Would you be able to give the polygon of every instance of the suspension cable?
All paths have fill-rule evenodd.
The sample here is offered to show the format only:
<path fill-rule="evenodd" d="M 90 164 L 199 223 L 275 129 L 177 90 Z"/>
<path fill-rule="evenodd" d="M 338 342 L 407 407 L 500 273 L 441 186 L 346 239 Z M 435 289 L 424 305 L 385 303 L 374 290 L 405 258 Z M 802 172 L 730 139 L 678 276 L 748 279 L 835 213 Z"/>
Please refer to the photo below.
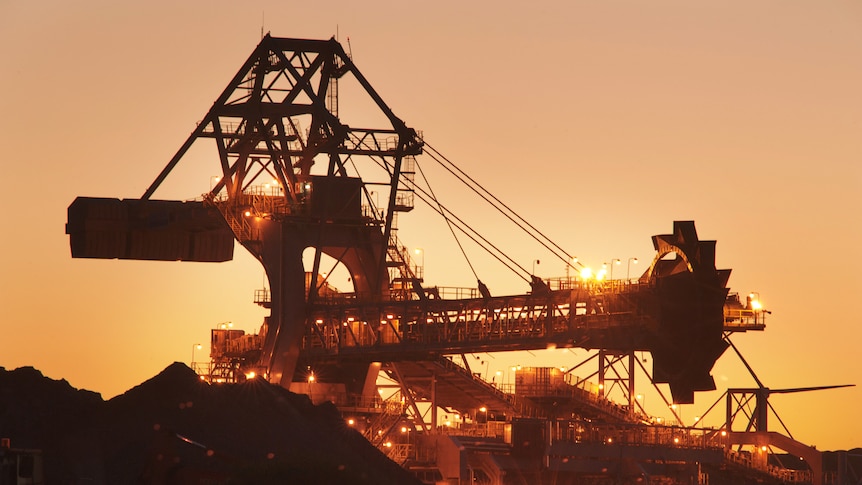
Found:
<path fill-rule="evenodd" d="M 442 211 L 442 207 L 421 167 L 418 163 L 416 165 L 419 170 L 419 172 L 427 187 L 431 198 L 438 207 L 437 213 L 440 213 L 446 222 L 450 232 L 452 235 L 471 271 L 476 279 L 479 280 L 478 276 L 458 237 L 453 228 L 451 221 Z"/>
<path fill-rule="evenodd" d="M 490 205 L 502 215 L 559 259 L 569 266 L 573 264 L 572 257 L 563 249 L 486 189 L 458 167 L 446 157 L 433 147 L 425 143 L 430 150 L 424 153 L 428 156 Z M 530 278 L 523 278 L 522 273 L 532 277 L 532 273 L 522 266 L 447 208 L 440 203 L 420 165 L 417 163 L 421 175 L 428 188 L 428 192 L 414 183 L 414 190 L 419 198 L 444 218 L 473 274 L 478 280 L 478 276 L 461 243 L 454 232 L 453 225 L 514 273 L 529 283 Z M 371 159 L 379 166 L 390 173 L 388 164 L 384 161 L 372 156 Z M 454 219 L 459 224 L 452 224 Z M 507 264 L 501 257 L 509 261 Z M 581 266 L 580 262 L 573 262 Z M 518 268 L 519 272 L 513 266 Z"/>
<path fill-rule="evenodd" d="M 414 184 L 414 188 L 420 200 L 424 202 L 433 210 L 446 219 L 448 223 L 455 221 L 454 227 L 455 227 L 507 268 L 526 282 L 530 282 L 530 279 L 523 277 L 521 273 L 529 275 L 531 273 L 506 254 L 456 215 L 449 209 L 444 206 L 435 198 L 421 187 Z M 377 165 L 384 169 L 387 168 L 385 162 L 374 157 L 370 157 Z M 428 198 L 435 199 L 436 205 L 429 202 Z"/>
<path fill-rule="evenodd" d="M 429 156 L 484 200 L 554 255 L 568 265 L 572 264 L 572 256 L 513 210 L 472 178 L 431 145 L 425 142 L 425 146 L 431 150 L 426 152 Z M 578 262 L 579 267 L 583 265 Z M 550 247 L 553 246 L 556 250 Z"/>
<path fill-rule="evenodd" d="M 514 260 L 456 215 L 450 210 L 441 204 L 439 206 L 439 210 L 431 205 L 424 197 L 427 195 L 423 189 L 417 186 L 415 189 L 422 193 L 417 194 L 420 199 L 427 204 L 440 215 L 448 220 L 453 220 L 457 222 L 455 225 L 459 230 L 511 271 L 525 281 L 531 281 L 520 274 L 522 273 L 529 275 L 531 274 L 526 269 Z M 508 262 L 504 261 L 501 257 L 506 259 Z M 471 231 L 475 236 L 471 235 Z"/>

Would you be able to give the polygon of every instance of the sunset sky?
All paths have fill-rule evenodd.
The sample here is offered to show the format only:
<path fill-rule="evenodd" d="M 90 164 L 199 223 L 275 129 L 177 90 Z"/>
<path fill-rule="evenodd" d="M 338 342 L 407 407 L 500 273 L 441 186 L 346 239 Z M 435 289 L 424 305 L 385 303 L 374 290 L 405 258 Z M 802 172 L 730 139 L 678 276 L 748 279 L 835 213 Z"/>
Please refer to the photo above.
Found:
<path fill-rule="evenodd" d="M 862 34 L 862 3 L 855 1 L 669 1 L 439 2 L 369 1 L 291 2 L 161 1 L 140 2 L 0 0 L 0 137 L 4 223 L 0 245 L 0 367 L 34 366 L 50 377 L 112 397 L 153 376 L 174 361 L 190 362 L 195 343 L 208 343 L 210 329 L 224 321 L 254 333 L 267 312 L 252 303 L 254 290 L 264 286 L 263 268 L 238 245 L 232 262 L 220 264 L 71 259 L 65 227 L 67 206 L 78 196 L 139 198 L 203 116 L 260 40 L 262 27 L 274 36 L 325 39 L 337 34 L 358 67 L 395 113 L 432 145 L 569 252 L 594 268 L 614 258 L 652 260 L 651 235 L 671 232 L 673 220 L 695 220 L 701 239 L 717 239 L 717 266 L 732 269 L 730 291 L 758 292 L 770 314 L 766 330 L 732 337 L 764 384 L 772 389 L 852 383 L 856 388 L 774 396 L 771 402 L 795 438 L 824 450 L 862 447 L 862 304 Z M 475 286 L 475 279 L 440 221 L 430 210 L 419 208 L 399 219 L 399 237 L 408 247 L 424 249 L 427 285 Z M 562 276 L 565 269 L 537 247 L 513 236 L 513 228 L 495 223 L 428 160 L 419 157 L 439 197 L 502 244 L 524 267 L 539 259 L 538 276 Z M 719 391 L 696 395 L 696 404 L 683 407 L 683 419 L 699 415 L 727 389 L 756 386 L 730 350 L 713 369 Z M 207 191 L 218 164 L 179 169 L 155 198 L 191 199 Z M 565 355 L 478 356 L 494 370 L 514 365 L 572 365 L 588 354 L 582 350 Z M 496 295 L 527 292 L 522 281 L 474 252 L 480 277 Z"/>

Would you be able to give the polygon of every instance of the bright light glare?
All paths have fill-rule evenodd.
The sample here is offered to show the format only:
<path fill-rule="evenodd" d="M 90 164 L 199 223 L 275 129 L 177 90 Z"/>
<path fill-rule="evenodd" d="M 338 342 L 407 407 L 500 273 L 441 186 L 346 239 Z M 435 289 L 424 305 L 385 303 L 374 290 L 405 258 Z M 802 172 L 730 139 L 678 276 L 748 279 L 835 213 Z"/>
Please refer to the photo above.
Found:
<path fill-rule="evenodd" d="M 586 267 L 581 270 L 580 275 L 581 279 L 585 280 L 589 280 L 593 277 L 593 273 L 591 269 L 587 267 Z"/>

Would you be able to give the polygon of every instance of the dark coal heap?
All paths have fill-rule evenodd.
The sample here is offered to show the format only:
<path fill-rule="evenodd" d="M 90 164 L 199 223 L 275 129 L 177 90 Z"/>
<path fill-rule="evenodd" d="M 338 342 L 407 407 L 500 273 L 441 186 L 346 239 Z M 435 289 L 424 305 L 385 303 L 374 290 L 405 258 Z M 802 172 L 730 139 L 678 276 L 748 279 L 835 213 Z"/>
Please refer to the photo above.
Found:
<path fill-rule="evenodd" d="M 11 438 L 13 448 L 35 448 L 43 450 L 47 483 L 121 484 L 126 483 L 163 484 L 207 483 L 212 484 L 416 484 L 421 483 L 369 444 L 360 434 L 346 425 L 336 408 L 329 404 L 313 405 L 307 396 L 295 394 L 258 378 L 241 384 L 207 385 L 191 369 L 180 363 L 173 363 L 155 377 L 106 402 L 96 393 L 72 388 L 66 381 L 51 380 L 30 367 L 7 371 L 0 367 L 0 436 Z"/>

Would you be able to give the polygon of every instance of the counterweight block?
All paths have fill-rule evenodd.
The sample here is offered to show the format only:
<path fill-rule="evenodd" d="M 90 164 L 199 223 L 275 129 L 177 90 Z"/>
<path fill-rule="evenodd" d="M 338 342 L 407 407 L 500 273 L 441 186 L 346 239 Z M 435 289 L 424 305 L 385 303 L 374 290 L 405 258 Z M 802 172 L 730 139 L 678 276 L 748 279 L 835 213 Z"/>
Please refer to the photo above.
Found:
<path fill-rule="evenodd" d="M 205 207 L 202 202 L 78 197 L 69 207 L 66 232 L 70 237 L 71 257 L 80 258 L 179 261 L 220 262 L 233 260 L 234 236 L 221 215 L 215 208 Z"/>

